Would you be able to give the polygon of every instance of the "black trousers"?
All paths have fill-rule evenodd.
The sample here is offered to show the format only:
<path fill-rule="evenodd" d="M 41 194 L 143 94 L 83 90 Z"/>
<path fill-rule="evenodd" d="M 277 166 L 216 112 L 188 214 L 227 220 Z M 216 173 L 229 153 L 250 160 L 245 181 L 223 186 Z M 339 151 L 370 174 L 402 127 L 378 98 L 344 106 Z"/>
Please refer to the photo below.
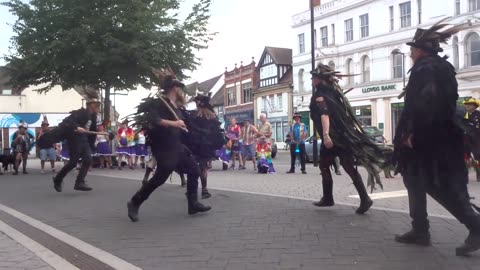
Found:
<path fill-rule="evenodd" d="M 305 148 L 305 144 L 300 144 L 298 145 L 300 153 L 297 154 L 300 156 L 301 170 L 301 171 L 305 171 L 306 157 L 305 158 L 306 153 Z M 295 164 L 297 156 L 296 149 L 297 149 L 297 145 L 295 144 L 291 144 L 290 146 L 291 162 L 291 166 L 290 170 L 293 171 L 295 171 Z"/>
<path fill-rule="evenodd" d="M 197 195 L 198 191 L 198 179 L 200 175 L 200 169 L 197 162 L 189 149 L 186 146 L 182 145 L 171 151 L 154 153 L 154 155 L 157 160 L 157 165 L 155 173 L 151 179 L 144 185 L 136 193 L 132 198 L 132 202 L 139 207 L 157 188 L 165 183 L 173 172 L 175 171 L 187 174 L 187 195 Z"/>
<path fill-rule="evenodd" d="M 327 199 L 333 199 L 333 179 L 332 174 L 330 168 L 331 165 L 335 164 L 335 157 L 339 157 L 341 165 L 352 180 L 353 183 L 359 194 L 361 200 L 364 200 L 368 198 L 368 194 L 367 192 L 361 176 L 355 167 L 354 159 L 353 155 L 337 147 L 333 147 L 332 149 L 327 149 L 322 143 L 320 153 L 320 160 L 319 165 L 321 172 L 322 176 L 323 196 Z"/>
<path fill-rule="evenodd" d="M 77 166 L 79 160 L 82 160 L 81 166 L 77 178 L 76 183 L 81 183 L 85 182 L 85 178 L 87 174 L 92 163 L 92 151 L 89 143 L 87 139 L 80 137 L 84 135 L 79 134 L 77 138 L 67 140 L 68 149 L 70 157 L 68 162 L 58 173 L 55 177 L 55 182 L 62 182 L 65 176 Z"/>
<path fill-rule="evenodd" d="M 428 232 L 429 226 L 426 195 L 428 194 L 445 208 L 459 221 L 472 231 L 480 232 L 480 216 L 472 207 L 470 203 L 470 198 L 467 187 L 468 179 L 468 170 L 464 168 L 449 172 L 441 172 L 443 182 L 436 184 L 433 183 L 433 179 L 428 179 L 427 174 L 421 169 L 414 167 L 415 165 L 409 166 L 407 165 L 403 173 L 404 183 L 408 191 L 410 215 L 412 219 L 412 228 L 416 231 L 423 233 Z"/>

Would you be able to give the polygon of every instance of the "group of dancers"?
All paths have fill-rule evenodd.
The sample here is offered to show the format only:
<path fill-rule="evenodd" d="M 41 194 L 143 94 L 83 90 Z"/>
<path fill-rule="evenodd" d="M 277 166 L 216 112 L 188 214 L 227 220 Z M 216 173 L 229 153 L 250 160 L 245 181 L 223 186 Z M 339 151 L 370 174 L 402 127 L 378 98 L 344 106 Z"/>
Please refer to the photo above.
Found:
<path fill-rule="evenodd" d="M 395 164 L 396 172 L 402 175 L 408 192 L 412 229 L 407 233 L 394 237 L 397 242 L 427 246 L 431 245 L 426 200 L 427 193 L 467 227 L 469 234 L 463 245 L 456 249 L 456 254 L 463 256 L 480 249 L 480 216 L 471 203 L 467 188 L 468 172 L 464 162 L 465 142 L 465 132 L 458 120 L 456 109 L 458 94 L 455 68 L 439 53 L 443 51 L 440 45 L 464 27 L 452 26 L 440 22 L 428 29 L 418 29 L 412 41 L 407 43 L 411 48 L 411 57 L 414 64 L 410 72 L 409 82 L 402 94 L 405 98 L 405 108 L 401 115 L 394 142 L 395 151 L 393 160 L 387 162 L 381 150 L 366 136 L 338 82 L 344 75 L 320 63 L 311 74 L 315 89 L 310 104 L 311 117 L 322 140 L 320 155 L 320 168 L 322 177 L 323 195 L 320 201 L 313 203 L 318 207 L 330 207 L 335 204 L 333 196 L 333 183 L 330 167 L 337 157 L 351 179 L 360 197 L 360 204 L 356 211 L 359 215 L 366 213 L 373 204 L 360 174 L 356 169 L 357 165 L 364 167 L 370 174 L 375 174 L 387 164 Z M 211 207 L 200 203 L 198 199 L 198 179 L 207 177 L 207 163 L 226 142 L 218 121 L 206 97 L 197 98 L 197 110 L 191 114 L 183 109 L 183 84 L 172 75 L 162 77 L 161 92 L 139 105 L 134 124 L 146 129 L 146 141 L 156 162 L 153 178 L 147 177 L 138 191 L 132 196 L 127 205 L 128 217 L 134 222 L 139 221 L 139 209 L 155 189 L 164 184 L 174 171 L 187 175 L 187 187 L 188 215 L 209 211 Z M 75 186 L 75 190 L 91 190 L 84 180 L 91 161 L 91 149 L 98 128 L 94 124 L 100 103 L 94 99 L 87 101 L 87 108 L 75 111 L 59 125 L 68 142 L 71 157 L 70 161 L 54 178 L 54 189 L 61 193 L 63 179 L 81 157 L 82 164 Z M 382 184 L 379 178 L 371 178 L 367 183 L 373 187 Z"/>

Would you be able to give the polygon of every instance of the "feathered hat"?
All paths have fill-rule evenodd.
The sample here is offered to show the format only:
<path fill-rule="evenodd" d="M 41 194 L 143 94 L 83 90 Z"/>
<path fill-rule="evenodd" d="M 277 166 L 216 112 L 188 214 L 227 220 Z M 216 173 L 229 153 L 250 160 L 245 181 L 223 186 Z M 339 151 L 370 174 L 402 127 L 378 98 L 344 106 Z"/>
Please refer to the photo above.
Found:
<path fill-rule="evenodd" d="M 201 107 L 206 108 L 213 110 L 213 108 L 211 104 L 210 105 L 211 93 L 207 93 L 209 94 L 207 95 L 198 94 L 193 100 L 197 103 L 197 107 Z"/>
<path fill-rule="evenodd" d="M 41 124 L 41 126 L 49 126 L 49 123 L 46 115 L 44 113 L 43 118 L 43 120 Z"/>
<path fill-rule="evenodd" d="M 443 23 L 451 17 L 446 17 L 433 25 L 430 29 L 425 29 L 417 28 L 416 32 L 412 41 L 406 43 L 407 45 L 424 50 L 431 53 L 435 53 L 444 52 L 440 45 L 442 43 L 446 44 L 449 38 L 456 33 L 462 30 L 470 28 L 467 24 L 462 24 L 454 26 L 450 24 Z"/>
<path fill-rule="evenodd" d="M 152 72 L 155 76 L 160 82 L 160 85 L 161 89 L 166 90 L 170 89 L 175 86 L 177 86 L 183 88 L 185 87 L 185 85 L 177 79 L 176 75 L 170 67 L 166 68 L 168 69 L 158 69 L 152 68 Z"/>
<path fill-rule="evenodd" d="M 83 91 L 87 99 L 86 104 L 98 103 L 102 103 L 101 102 L 99 98 L 99 94 L 97 90 L 91 87 L 83 87 Z"/>
<path fill-rule="evenodd" d="M 310 73 L 313 77 L 317 77 L 323 79 L 327 79 L 331 78 L 337 81 L 342 78 L 345 77 L 357 76 L 359 74 L 341 74 L 341 72 L 333 70 L 330 66 L 319 63 L 316 68 L 316 69 L 310 72 Z"/>

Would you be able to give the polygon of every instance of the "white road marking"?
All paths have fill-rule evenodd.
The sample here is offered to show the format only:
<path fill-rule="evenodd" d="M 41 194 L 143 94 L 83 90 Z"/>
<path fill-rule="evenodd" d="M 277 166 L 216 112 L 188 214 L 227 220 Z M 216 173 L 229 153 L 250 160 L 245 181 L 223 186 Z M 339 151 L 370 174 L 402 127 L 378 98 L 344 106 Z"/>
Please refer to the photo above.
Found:
<path fill-rule="evenodd" d="M 12 227 L 1 221 L 0 222 L 0 232 L 2 232 L 10 238 L 24 247 L 33 253 L 43 261 L 55 269 L 62 270 L 80 270 L 80 269 L 71 264 L 66 260 L 51 251 L 42 245 L 18 231 Z"/>
<path fill-rule="evenodd" d="M 407 197 L 408 195 L 407 190 L 399 190 L 395 191 L 387 192 L 382 192 L 369 194 L 369 195 L 372 200 L 379 199 L 396 198 L 403 197 Z M 351 198 L 355 198 L 359 199 L 359 195 L 350 195 L 347 197 Z"/>
<path fill-rule="evenodd" d="M 65 233 L 53 227 L 39 221 L 0 203 L 0 210 L 1 210 L 40 230 L 61 241 L 73 247 L 98 260 L 115 269 L 124 270 L 142 270 L 142 269 L 119 258 L 109 253 L 87 243 L 79 239 Z"/>

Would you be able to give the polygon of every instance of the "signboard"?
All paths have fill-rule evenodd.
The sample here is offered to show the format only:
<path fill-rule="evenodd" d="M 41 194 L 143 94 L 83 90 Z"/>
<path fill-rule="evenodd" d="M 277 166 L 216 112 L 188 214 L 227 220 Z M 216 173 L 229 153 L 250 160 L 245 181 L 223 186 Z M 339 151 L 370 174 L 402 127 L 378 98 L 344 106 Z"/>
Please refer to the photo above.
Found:
<path fill-rule="evenodd" d="M 360 109 L 356 109 L 356 116 L 360 116 L 361 114 L 361 110 Z"/>
<path fill-rule="evenodd" d="M 362 93 L 380 92 L 383 91 L 392 91 L 397 90 L 397 85 L 395 84 L 389 84 L 391 85 L 386 85 L 374 86 L 370 87 L 362 88 Z"/>

